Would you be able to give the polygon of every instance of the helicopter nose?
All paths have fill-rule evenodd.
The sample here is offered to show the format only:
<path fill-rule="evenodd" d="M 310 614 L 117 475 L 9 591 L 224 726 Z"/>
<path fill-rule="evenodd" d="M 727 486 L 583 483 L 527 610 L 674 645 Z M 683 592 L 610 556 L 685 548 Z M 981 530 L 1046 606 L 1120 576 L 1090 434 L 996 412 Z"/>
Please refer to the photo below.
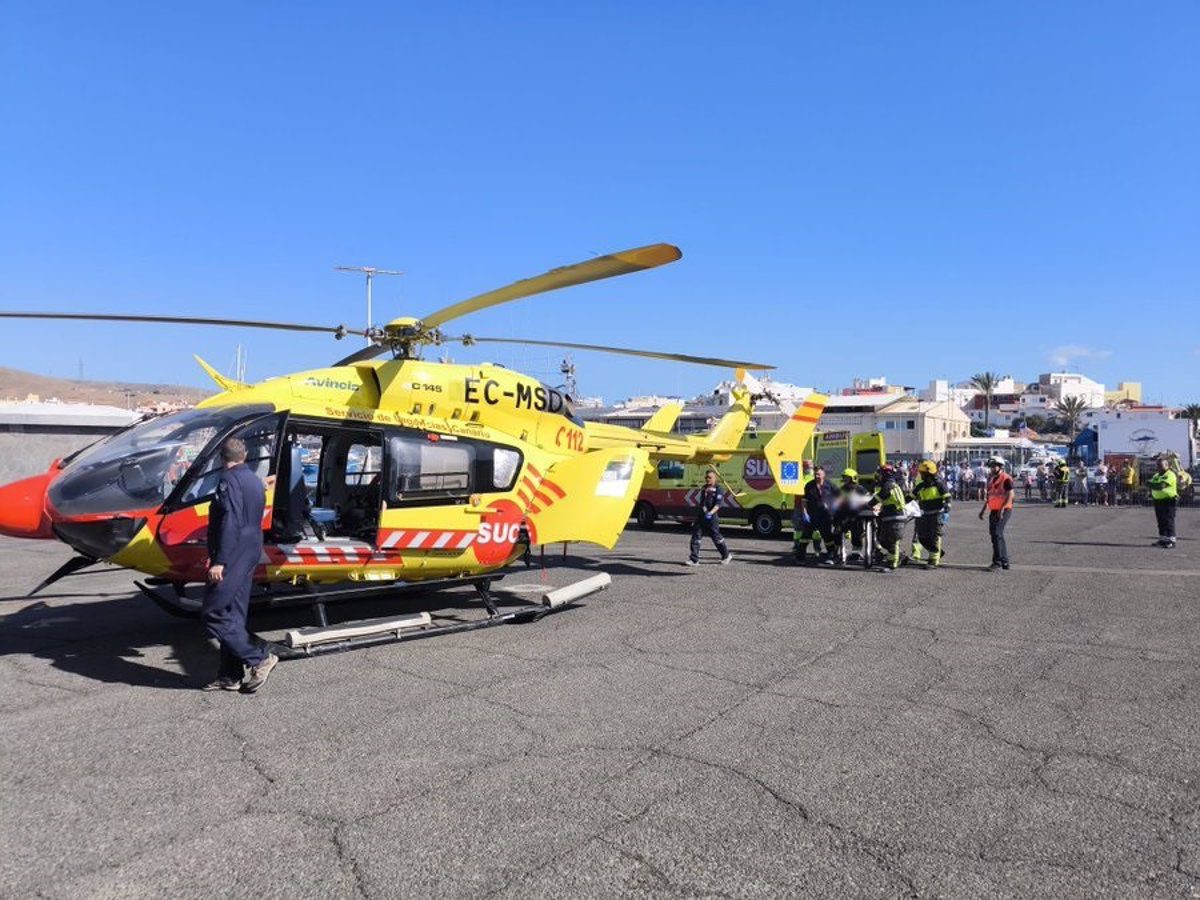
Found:
<path fill-rule="evenodd" d="M 46 511 L 46 494 L 49 483 L 57 473 L 53 471 L 47 472 L 0 487 L 0 534 L 19 538 L 50 539 L 54 537 L 49 516 Z"/>

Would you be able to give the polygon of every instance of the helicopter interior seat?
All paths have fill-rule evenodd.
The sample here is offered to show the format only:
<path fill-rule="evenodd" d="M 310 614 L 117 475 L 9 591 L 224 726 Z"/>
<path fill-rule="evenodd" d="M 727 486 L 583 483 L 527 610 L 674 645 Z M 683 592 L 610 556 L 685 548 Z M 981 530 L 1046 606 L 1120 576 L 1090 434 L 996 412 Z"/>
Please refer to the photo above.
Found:
<path fill-rule="evenodd" d="M 356 460 L 356 465 L 365 466 L 367 458 L 366 436 L 361 434 L 335 434 L 327 437 L 323 451 L 323 460 L 318 488 L 319 507 L 313 510 L 313 518 L 331 520 L 327 530 L 330 536 L 352 537 L 373 541 L 378 525 L 381 495 L 379 479 L 361 471 L 350 471 L 351 448 L 362 448 L 361 461 Z"/>
<path fill-rule="evenodd" d="M 272 539 L 280 543 L 294 543 L 306 540 L 324 540 L 325 530 L 319 518 L 315 517 L 304 476 L 302 455 L 303 449 L 293 435 L 289 437 L 282 460 L 281 479 L 277 486 L 272 525 Z"/>

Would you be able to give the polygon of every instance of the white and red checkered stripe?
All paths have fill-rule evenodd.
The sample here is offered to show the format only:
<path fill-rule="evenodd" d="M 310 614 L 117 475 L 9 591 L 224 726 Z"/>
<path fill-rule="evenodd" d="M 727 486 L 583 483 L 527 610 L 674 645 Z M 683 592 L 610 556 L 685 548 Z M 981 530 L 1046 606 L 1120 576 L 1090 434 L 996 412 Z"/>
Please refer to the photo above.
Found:
<path fill-rule="evenodd" d="M 340 543 L 285 544 L 264 547 L 265 562 L 277 565 L 351 565 L 364 564 L 371 559 L 374 551 L 370 545 L 363 543 Z"/>
<path fill-rule="evenodd" d="M 380 543 L 380 552 L 395 553 L 401 551 L 424 550 L 439 550 L 454 551 L 467 549 L 476 539 L 476 531 L 433 529 L 410 529 L 406 530 L 394 530 L 384 536 Z"/>

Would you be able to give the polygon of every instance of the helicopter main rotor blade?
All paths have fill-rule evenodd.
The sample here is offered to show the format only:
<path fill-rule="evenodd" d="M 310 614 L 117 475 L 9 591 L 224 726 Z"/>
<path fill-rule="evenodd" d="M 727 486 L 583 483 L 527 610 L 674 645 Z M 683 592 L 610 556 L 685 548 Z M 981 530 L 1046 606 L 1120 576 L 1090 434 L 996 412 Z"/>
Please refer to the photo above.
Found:
<path fill-rule="evenodd" d="M 651 351 L 590 344 L 526 339 L 492 338 L 466 335 L 460 338 L 444 338 L 446 342 L 461 341 L 466 345 L 473 343 L 516 344 L 595 351 L 645 358 L 689 363 L 727 368 L 741 368 L 757 370 L 768 370 L 776 368 L 770 364 Z"/>
<path fill-rule="evenodd" d="M 334 363 L 334 367 L 341 366 L 347 366 L 372 359 L 389 351 L 389 346 L 382 344 L 373 344 L 365 347 Z"/>
<path fill-rule="evenodd" d="M 545 292 L 651 268 L 678 260 L 682 255 L 680 249 L 670 244 L 660 243 L 602 256 L 582 262 L 554 269 L 547 272 L 468 299 L 436 311 L 420 320 L 423 328 L 432 329 L 469 313 L 500 304 Z"/>
<path fill-rule="evenodd" d="M 247 320 L 149 315 L 94 314 L 56 312 L 48 313 L 42 312 L 0 311 L 0 318 L 134 322 L 239 327 L 308 332 L 330 333 L 340 338 L 350 334 L 362 336 L 366 333 L 360 330 L 348 329 L 343 326 L 320 326 L 294 323 Z"/>

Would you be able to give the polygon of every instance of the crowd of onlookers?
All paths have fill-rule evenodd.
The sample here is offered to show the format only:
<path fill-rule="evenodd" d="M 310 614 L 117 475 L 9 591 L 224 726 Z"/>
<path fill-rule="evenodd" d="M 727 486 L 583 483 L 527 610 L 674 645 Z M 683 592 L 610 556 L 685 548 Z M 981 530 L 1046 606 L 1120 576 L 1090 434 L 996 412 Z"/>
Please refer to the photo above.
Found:
<path fill-rule="evenodd" d="M 1139 480 L 1136 468 L 1127 462 L 1120 466 L 1110 467 L 1102 463 L 1089 468 L 1080 462 L 1070 465 L 1071 477 L 1068 486 L 1068 498 L 1071 503 L 1082 505 L 1116 506 L 1138 504 L 1137 491 Z M 956 500 L 983 501 L 989 474 L 981 460 L 974 463 L 947 463 L 939 468 L 939 474 Z M 1020 467 L 1013 475 L 1018 498 L 1028 501 L 1052 502 L 1056 491 L 1057 472 L 1049 460 Z M 909 490 L 917 478 L 916 463 L 896 463 L 896 478 L 903 490 Z"/>

